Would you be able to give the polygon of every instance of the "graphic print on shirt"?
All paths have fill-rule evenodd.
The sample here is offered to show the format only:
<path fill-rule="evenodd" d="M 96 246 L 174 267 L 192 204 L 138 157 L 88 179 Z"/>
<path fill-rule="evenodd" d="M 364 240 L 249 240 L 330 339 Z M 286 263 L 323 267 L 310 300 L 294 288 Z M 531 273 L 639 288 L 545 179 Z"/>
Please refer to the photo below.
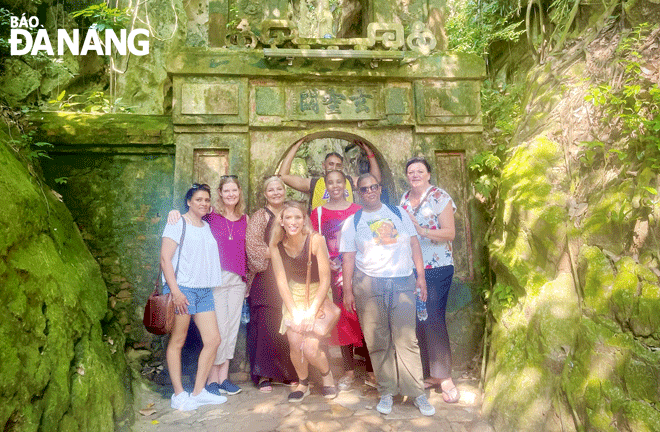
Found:
<path fill-rule="evenodd" d="M 322 196 L 322 200 L 329 202 L 330 198 L 329 191 L 328 193 L 327 188 L 324 192 L 324 193 Z M 348 190 L 345 189 L 344 192 L 344 198 L 348 199 L 350 195 L 348 191 Z"/>
<path fill-rule="evenodd" d="M 383 219 L 378 219 L 368 222 L 368 225 L 372 232 L 374 239 L 375 244 L 380 245 L 386 245 L 393 244 L 397 243 L 398 231 L 397 231 L 393 221 L 389 218 L 381 218 Z"/>

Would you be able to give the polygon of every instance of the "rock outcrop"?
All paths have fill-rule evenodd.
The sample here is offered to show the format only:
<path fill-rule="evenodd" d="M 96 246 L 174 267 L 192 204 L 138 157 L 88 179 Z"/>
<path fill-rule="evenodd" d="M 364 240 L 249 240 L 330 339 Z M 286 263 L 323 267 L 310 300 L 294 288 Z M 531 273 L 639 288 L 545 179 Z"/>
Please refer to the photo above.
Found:
<path fill-rule="evenodd" d="M 58 198 L 34 173 L 32 164 L 7 133 L 0 131 L 0 194 L 3 198 L 0 219 L 3 234 L 0 238 L 0 302 L 3 306 L 0 322 L 0 387 L 4 400 L 0 406 L 0 424 L 5 431 L 39 430 L 50 431 L 111 431 L 130 414 L 130 377 L 124 355 L 124 334 L 117 325 L 105 325 L 108 297 L 99 266 L 88 250 L 68 210 Z"/>

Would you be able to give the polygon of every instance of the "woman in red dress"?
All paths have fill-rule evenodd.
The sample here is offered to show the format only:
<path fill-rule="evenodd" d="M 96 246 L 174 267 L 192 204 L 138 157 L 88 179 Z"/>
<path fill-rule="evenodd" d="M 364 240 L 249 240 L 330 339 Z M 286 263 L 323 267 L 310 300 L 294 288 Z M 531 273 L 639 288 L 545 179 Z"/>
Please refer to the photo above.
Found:
<path fill-rule="evenodd" d="M 339 251 L 339 237 L 343 223 L 347 218 L 359 210 L 361 206 L 347 201 L 345 197 L 345 190 L 346 176 L 340 171 L 329 171 L 324 178 L 329 198 L 328 203 L 312 210 L 311 219 L 314 229 L 325 237 L 329 251 L 331 274 L 331 287 L 334 301 L 341 310 L 339 321 L 332 334 L 330 344 L 341 347 L 345 373 L 338 383 L 338 389 L 342 391 L 350 388 L 355 379 L 355 371 L 354 348 L 363 346 L 363 336 L 356 313 L 345 310 L 343 305 L 341 255 Z M 366 385 L 375 386 L 375 380 L 367 350 L 364 349 L 367 373 Z"/>

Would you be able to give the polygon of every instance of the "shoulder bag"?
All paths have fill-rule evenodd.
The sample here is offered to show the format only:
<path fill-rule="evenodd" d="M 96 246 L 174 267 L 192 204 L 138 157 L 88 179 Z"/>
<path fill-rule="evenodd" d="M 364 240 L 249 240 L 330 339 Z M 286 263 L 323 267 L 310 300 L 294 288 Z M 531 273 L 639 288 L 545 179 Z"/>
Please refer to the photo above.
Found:
<path fill-rule="evenodd" d="M 143 321 L 146 330 L 151 333 L 157 335 L 169 334 L 172 330 L 174 322 L 174 304 L 171 293 L 163 294 L 160 290 L 162 267 L 159 263 L 159 270 L 154 287 L 153 291 L 147 300 L 144 312 Z M 182 233 L 179 245 L 179 250 L 176 269 L 175 270 L 175 279 L 178 272 L 181 252 L 185 236 L 186 224 L 185 220 L 182 215 L 183 225 Z"/>
<path fill-rule="evenodd" d="M 312 331 L 315 335 L 322 338 L 330 336 L 332 330 L 336 325 L 339 319 L 341 311 L 337 305 L 326 296 L 323 301 L 316 315 Z M 313 233 L 310 233 L 309 238 L 306 283 L 306 289 L 307 307 L 310 308 L 310 290 L 311 276 L 312 254 L 312 239 Z"/>

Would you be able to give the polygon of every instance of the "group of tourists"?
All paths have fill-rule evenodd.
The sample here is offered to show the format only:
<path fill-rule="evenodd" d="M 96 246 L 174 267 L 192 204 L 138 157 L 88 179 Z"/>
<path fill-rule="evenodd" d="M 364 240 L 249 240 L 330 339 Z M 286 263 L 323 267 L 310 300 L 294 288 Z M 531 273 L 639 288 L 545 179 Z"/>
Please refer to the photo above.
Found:
<path fill-rule="evenodd" d="M 374 152 L 363 142 L 355 142 L 367 155 L 371 170 L 354 180 L 343 173 L 343 157 L 335 152 L 327 155 L 323 164 L 325 175 L 320 178 L 305 178 L 289 174 L 293 159 L 303 140 L 293 145 L 277 173 L 263 182 L 265 205 L 248 218 L 241 186 L 237 176 L 222 176 L 218 189 L 218 204 L 211 208 L 211 191 L 208 185 L 193 184 L 184 197 L 186 212 L 171 211 L 163 234 L 161 258 L 166 292 L 172 293 L 176 315 L 166 354 L 168 367 L 174 390 L 171 403 L 173 409 L 192 410 L 206 404 L 220 404 L 242 389 L 229 379 L 229 363 L 234 355 L 243 303 L 247 297 L 250 315 L 247 331 L 247 351 L 252 381 L 261 392 L 270 393 L 277 382 L 291 385 L 288 402 L 301 402 L 310 392 L 309 365 L 316 367 L 321 377 L 320 393 L 328 399 L 351 387 L 357 378 L 355 354 L 365 357 L 365 384 L 379 388 L 378 412 L 390 414 L 395 394 L 410 397 L 423 415 L 433 415 L 435 410 L 426 397 L 425 389 L 437 388 L 446 403 L 458 402 L 460 395 L 451 378 L 451 354 L 445 320 L 445 309 L 454 269 L 451 244 L 454 237 L 454 204 L 447 192 L 431 184 L 431 166 L 424 158 L 414 157 L 406 163 L 406 174 L 410 187 L 397 207 L 381 201 L 381 176 Z M 181 355 L 191 317 L 197 326 L 203 343 L 192 393 L 184 391 L 181 376 Z M 313 331 L 319 310 L 328 299 L 340 308 L 339 320 L 329 337 L 322 337 Z M 327 352 L 328 344 L 341 347 L 344 372 L 337 382 L 333 376 Z M 286 200 L 286 185 L 310 195 L 311 218 L 306 204 Z M 426 302 L 428 320 L 417 319 L 416 298 Z M 360 198 L 361 206 L 353 202 L 354 194 Z"/>

